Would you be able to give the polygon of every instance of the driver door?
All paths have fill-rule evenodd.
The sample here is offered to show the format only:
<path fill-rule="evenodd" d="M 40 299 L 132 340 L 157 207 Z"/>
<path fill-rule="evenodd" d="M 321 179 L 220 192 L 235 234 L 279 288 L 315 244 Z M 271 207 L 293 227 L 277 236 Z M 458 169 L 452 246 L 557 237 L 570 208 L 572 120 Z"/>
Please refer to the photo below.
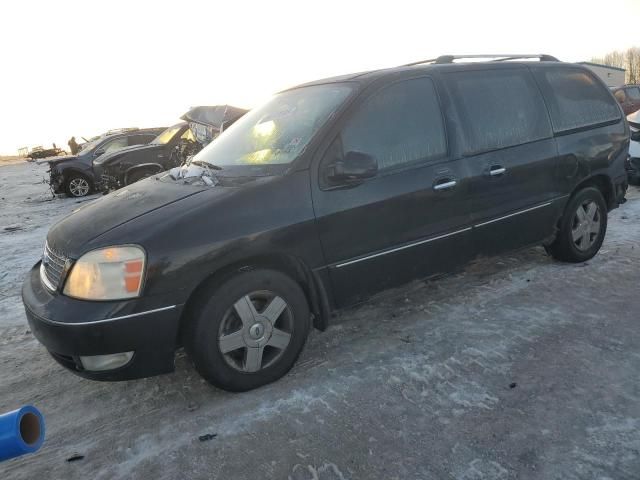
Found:
<path fill-rule="evenodd" d="M 468 185 L 463 159 L 451 161 L 449 157 L 444 124 L 435 87 L 430 77 L 418 77 L 394 82 L 365 97 L 340 126 L 319 164 L 317 184 L 313 198 L 317 224 L 337 307 L 357 303 L 373 293 L 418 278 L 446 271 L 469 257 L 470 222 L 468 198 Z M 336 183 L 331 180 L 332 165 L 343 160 L 348 152 L 358 152 L 374 157 L 378 164 L 377 176 L 356 183 Z"/>

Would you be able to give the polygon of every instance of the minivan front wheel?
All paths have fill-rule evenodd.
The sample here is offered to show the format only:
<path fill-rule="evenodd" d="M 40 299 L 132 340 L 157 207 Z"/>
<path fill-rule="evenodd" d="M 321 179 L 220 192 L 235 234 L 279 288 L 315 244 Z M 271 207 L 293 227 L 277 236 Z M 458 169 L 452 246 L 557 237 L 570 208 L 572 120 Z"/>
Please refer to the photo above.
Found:
<path fill-rule="evenodd" d="M 236 274 L 217 288 L 207 289 L 201 294 L 187 330 L 185 346 L 198 372 L 213 385 L 229 391 L 246 391 L 277 380 L 291 369 L 302 350 L 311 325 L 309 308 L 303 291 L 297 283 L 282 273 L 271 270 L 254 270 Z"/>
<path fill-rule="evenodd" d="M 549 253 L 558 260 L 577 263 L 586 261 L 593 257 L 599 250 L 603 242 L 607 226 L 607 208 L 603 196 L 597 188 L 587 187 L 576 193 L 569 202 L 560 223 L 560 229 L 556 239 L 552 245 L 548 247 Z"/>

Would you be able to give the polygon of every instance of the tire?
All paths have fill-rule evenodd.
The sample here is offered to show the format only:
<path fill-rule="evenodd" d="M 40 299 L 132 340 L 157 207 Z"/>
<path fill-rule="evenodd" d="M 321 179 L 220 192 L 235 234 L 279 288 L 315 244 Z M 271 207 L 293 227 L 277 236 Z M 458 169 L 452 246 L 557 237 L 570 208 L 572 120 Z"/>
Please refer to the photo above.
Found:
<path fill-rule="evenodd" d="M 85 176 L 81 174 L 77 173 L 70 173 L 66 178 L 64 184 L 64 189 L 67 196 L 73 198 L 78 198 L 83 197 L 89 194 L 93 189 L 91 181 Z"/>
<path fill-rule="evenodd" d="M 148 170 L 139 170 L 133 172 L 126 177 L 126 185 L 130 185 L 138 181 L 152 176 L 158 173 Z"/>
<path fill-rule="evenodd" d="M 596 187 L 587 187 L 575 193 L 569 201 L 560 222 L 560 228 L 556 239 L 547 249 L 553 258 L 564 262 L 579 263 L 591 259 L 599 250 L 605 237 L 607 225 L 607 207 L 601 192 Z M 595 206 L 596 211 L 592 210 Z"/>
<path fill-rule="evenodd" d="M 287 373 L 292 367 L 303 349 L 311 324 L 310 312 L 304 292 L 294 280 L 279 271 L 262 269 L 234 274 L 219 286 L 210 286 L 200 293 L 188 322 L 184 338 L 185 348 L 200 375 L 213 385 L 225 390 L 237 392 L 250 390 L 275 381 Z"/>

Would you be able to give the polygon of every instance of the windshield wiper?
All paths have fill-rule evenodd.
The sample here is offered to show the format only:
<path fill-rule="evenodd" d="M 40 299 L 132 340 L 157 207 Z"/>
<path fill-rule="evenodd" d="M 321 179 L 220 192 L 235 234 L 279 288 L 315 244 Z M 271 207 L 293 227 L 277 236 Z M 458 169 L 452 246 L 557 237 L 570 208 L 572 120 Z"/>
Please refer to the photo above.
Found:
<path fill-rule="evenodd" d="M 201 160 L 193 160 L 189 163 L 191 164 L 204 167 L 204 168 L 214 170 L 223 170 L 223 168 L 217 165 L 212 164 Z"/>

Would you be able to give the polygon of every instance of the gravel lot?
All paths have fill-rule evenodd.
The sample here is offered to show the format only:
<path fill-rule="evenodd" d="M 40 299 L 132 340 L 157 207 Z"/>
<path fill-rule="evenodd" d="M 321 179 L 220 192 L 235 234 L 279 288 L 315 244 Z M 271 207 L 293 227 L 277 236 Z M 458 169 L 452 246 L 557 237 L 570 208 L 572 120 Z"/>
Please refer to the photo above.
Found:
<path fill-rule="evenodd" d="M 123 383 L 96 383 L 76 377 L 54 363 L 28 330 L 19 295 L 22 279 L 40 254 L 46 231 L 53 221 L 78 207 L 77 200 L 52 198 L 42 180 L 46 167 L 27 164 L 0 166 L 0 413 L 31 402 L 45 413 L 48 428 L 46 443 L 39 453 L 0 464 L 0 479 L 111 479 L 115 478 L 274 479 L 640 479 L 640 295 L 640 192 L 632 186 L 627 203 L 611 214 L 608 234 L 600 254 L 586 264 L 570 265 L 553 262 L 540 247 L 473 264 L 463 273 L 433 282 L 415 284 L 377 298 L 356 309 L 342 312 L 326 333 L 314 332 L 294 370 L 282 380 L 253 392 L 232 395 L 203 383 L 182 353 L 178 355 L 176 374 Z M 205 442 L 198 439 L 204 434 L 216 435 Z M 67 462 L 76 453 L 84 458 Z"/>

